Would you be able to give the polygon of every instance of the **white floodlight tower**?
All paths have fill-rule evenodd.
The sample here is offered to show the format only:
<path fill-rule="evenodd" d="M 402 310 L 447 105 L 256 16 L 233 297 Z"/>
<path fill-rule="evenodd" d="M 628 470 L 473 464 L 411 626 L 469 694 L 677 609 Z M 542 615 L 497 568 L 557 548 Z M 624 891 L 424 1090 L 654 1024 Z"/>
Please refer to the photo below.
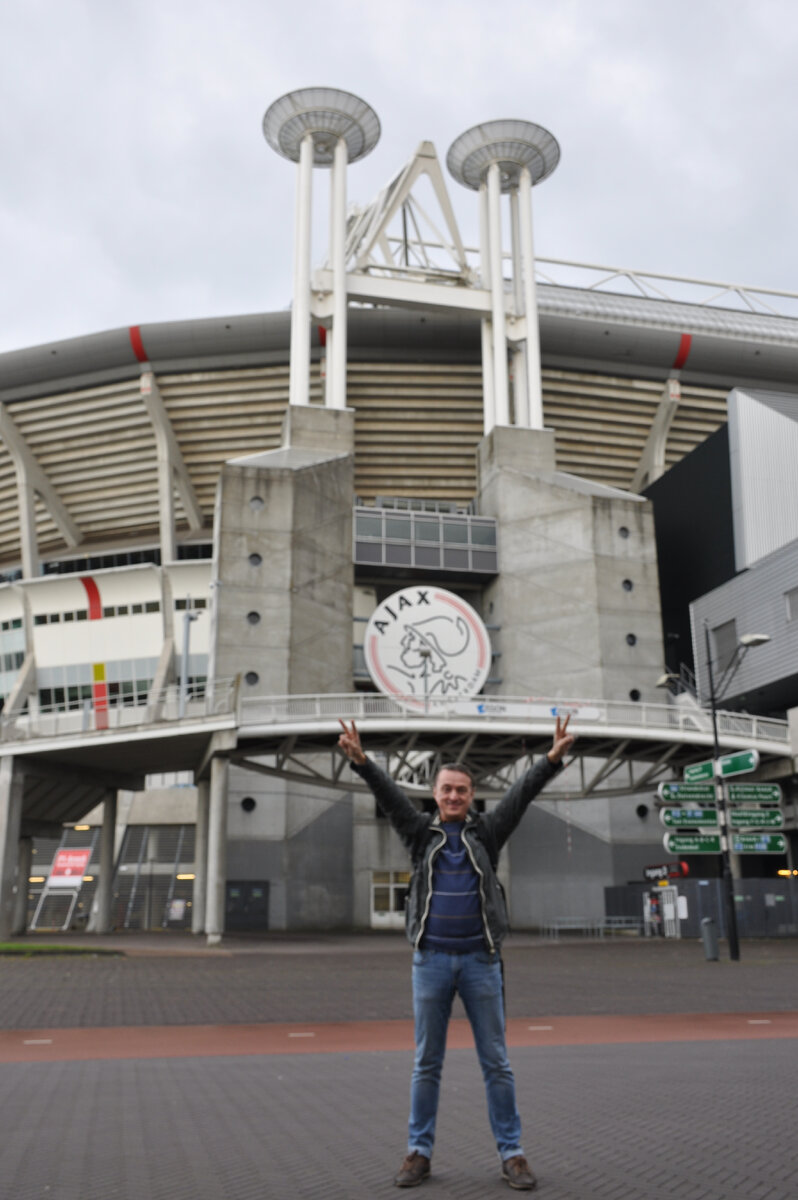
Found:
<path fill-rule="evenodd" d="M 447 155 L 448 170 L 459 183 L 480 192 L 481 215 L 481 255 L 483 283 L 491 291 L 491 333 L 483 322 L 483 365 L 486 433 L 495 425 L 508 425 L 510 420 L 504 285 L 502 255 L 501 193 L 510 194 L 513 280 L 513 307 L 516 318 L 525 317 L 524 350 L 514 353 L 515 423 L 537 429 L 543 428 L 539 341 L 532 228 L 531 188 L 553 172 L 561 154 L 555 137 L 541 126 L 521 120 L 497 120 L 478 125 L 464 132 L 452 144 Z"/>
<path fill-rule="evenodd" d="M 333 281 L 332 329 L 328 331 L 326 405 L 335 408 L 346 408 L 347 302 L 345 248 L 346 226 L 346 165 L 367 155 L 379 141 L 380 123 L 373 109 L 357 96 L 334 88 L 306 88 L 286 94 L 271 105 L 263 118 L 263 134 L 274 151 L 299 164 L 298 174 L 294 254 L 294 281 L 291 328 L 289 404 L 309 404 L 312 167 L 332 167 L 331 182 L 330 252 Z"/>

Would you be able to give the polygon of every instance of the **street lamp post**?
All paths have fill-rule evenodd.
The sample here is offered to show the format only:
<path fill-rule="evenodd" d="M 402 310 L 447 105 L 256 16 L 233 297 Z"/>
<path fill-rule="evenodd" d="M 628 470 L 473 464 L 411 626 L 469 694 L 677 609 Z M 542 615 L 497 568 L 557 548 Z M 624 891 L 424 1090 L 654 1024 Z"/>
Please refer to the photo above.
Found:
<path fill-rule="evenodd" d="M 728 823 L 725 786 L 720 772 L 719 763 L 720 752 L 717 721 L 716 698 L 708 622 L 704 621 L 704 628 L 713 736 L 713 770 L 720 835 L 722 874 L 722 884 L 725 906 L 730 960 L 739 962 L 740 952 L 734 890 L 728 839 Z"/>
<path fill-rule="evenodd" d="M 715 684 L 708 622 L 704 620 L 705 649 L 708 673 L 709 695 L 713 735 L 713 769 L 720 836 L 722 871 L 722 883 L 726 913 L 730 961 L 740 961 L 740 951 L 734 889 L 728 838 L 729 830 L 726 789 L 719 765 L 720 754 L 717 715 L 717 694 Z M 735 674 L 747 650 L 753 646 L 764 644 L 770 640 L 767 634 L 747 634 L 739 638 L 735 651 L 722 676 L 720 685 L 722 690 Z"/>

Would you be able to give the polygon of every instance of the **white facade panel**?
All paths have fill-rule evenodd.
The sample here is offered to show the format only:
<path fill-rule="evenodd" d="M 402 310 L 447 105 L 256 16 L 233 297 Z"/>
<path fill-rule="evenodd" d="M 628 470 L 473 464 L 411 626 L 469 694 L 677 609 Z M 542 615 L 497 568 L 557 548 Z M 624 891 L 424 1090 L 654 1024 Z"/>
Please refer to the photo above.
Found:
<path fill-rule="evenodd" d="M 798 537 L 798 395 L 775 394 L 734 389 L 728 398 L 731 480 L 736 569 L 740 572 Z"/>

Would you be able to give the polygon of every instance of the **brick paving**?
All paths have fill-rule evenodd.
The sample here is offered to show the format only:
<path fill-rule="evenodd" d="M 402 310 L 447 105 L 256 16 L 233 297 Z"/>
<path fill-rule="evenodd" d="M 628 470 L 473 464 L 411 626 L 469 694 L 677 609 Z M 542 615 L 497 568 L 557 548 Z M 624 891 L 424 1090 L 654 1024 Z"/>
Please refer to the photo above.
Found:
<path fill-rule="evenodd" d="M 5 1063 L 0 1069 L 3 1135 L 0 1139 L 0 1196 L 5 1200 L 307 1200 L 376 1200 L 398 1195 L 390 1181 L 403 1153 L 410 1065 L 409 1051 L 368 1050 L 315 1053 L 305 1052 Z M 540 1200 L 793 1200 L 798 1193 L 792 1094 L 798 1063 L 798 1037 L 771 1039 L 754 1034 L 731 1040 L 516 1046 L 512 1051 L 529 1156 L 540 1180 Z M 5 1030 L 59 1029 L 125 1026 L 400 1020 L 409 1016 L 409 959 L 401 939 L 363 937 L 229 942 L 217 953 L 185 941 L 124 943 L 135 955 L 116 958 L 0 960 L 0 1024 Z M 741 963 L 706 963 L 697 943 L 583 943 L 552 945 L 516 936 L 507 953 L 509 1016 L 523 1018 L 664 1013 L 788 1015 L 798 1009 L 798 942 L 743 943 Z M 451 1049 L 447 1057 L 433 1177 L 419 1194 L 434 1200 L 474 1200 L 511 1194 L 500 1178 L 487 1124 L 482 1084 L 473 1050 Z"/>

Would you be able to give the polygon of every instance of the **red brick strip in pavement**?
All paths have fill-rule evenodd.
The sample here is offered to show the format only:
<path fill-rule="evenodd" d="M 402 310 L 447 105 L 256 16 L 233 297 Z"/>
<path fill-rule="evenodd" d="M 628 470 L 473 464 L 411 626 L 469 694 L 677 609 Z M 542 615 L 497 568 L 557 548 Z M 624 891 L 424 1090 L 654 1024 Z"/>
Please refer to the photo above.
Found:
<path fill-rule="evenodd" d="M 73 1028 L 0 1031 L 0 1059 L 1 1063 L 235 1056 L 411 1050 L 413 1046 L 413 1025 L 405 1020 L 336 1023 Z M 798 1038 L 798 1012 L 759 1013 L 623 1015 L 517 1018 L 508 1021 L 507 1038 L 509 1047 L 718 1041 Z M 474 1045 L 467 1020 L 455 1019 L 450 1023 L 448 1046 L 454 1050 Z"/>

